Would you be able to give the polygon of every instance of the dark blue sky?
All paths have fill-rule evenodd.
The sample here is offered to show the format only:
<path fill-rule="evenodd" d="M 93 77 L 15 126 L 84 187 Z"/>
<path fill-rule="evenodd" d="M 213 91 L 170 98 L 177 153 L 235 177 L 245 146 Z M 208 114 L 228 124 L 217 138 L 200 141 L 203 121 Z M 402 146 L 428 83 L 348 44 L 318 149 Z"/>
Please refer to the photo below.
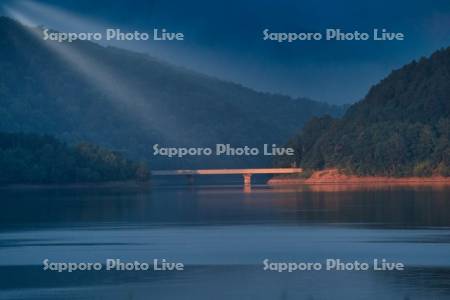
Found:
<path fill-rule="evenodd" d="M 173 63 L 264 91 L 278 92 L 295 96 L 304 96 L 331 103 L 347 103 L 356 101 L 363 97 L 370 86 L 376 83 L 392 70 L 416 58 L 430 54 L 439 48 L 450 45 L 450 0 L 372 1 L 351 0 L 337 1 L 269 1 L 265 0 L 253 1 L 185 1 L 181 0 L 145 1 L 68 0 L 64 1 L 2 1 L 4 14 L 7 7 L 36 22 L 60 30 L 95 30 L 99 27 L 116 27 L 126 30 L 150 31 L 155 27 L 184 32 L 186 41 L 160 43 L 149 41 L 136 43 L 120 42 L 116 46 L 144 51 Z M 385 28 L 391 31 L 402 32 L 406 35 L 405 41 L 387 42 L 364 41 L 354 42 L 313 41 L 280 44 L 262 40 L 262 31 L 265 27 L 273 31 L 301 32 L 306 31 L 323 32 L 327 28 L 340 28 L 346 31 L 370 31 L 374 28 Z"/>

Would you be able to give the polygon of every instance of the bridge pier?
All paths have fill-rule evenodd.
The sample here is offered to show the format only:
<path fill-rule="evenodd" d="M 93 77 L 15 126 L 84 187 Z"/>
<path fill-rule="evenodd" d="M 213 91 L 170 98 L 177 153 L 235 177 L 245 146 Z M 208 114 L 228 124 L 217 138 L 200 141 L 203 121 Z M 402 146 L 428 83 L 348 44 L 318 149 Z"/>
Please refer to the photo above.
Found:
<path fill-rule="evenodd" d="M 211 169 L 189 170 L 156 170 L 151 172 L 151 176 L 173 176 L 175 175 L 180 176 L 187 175 L 188 181 L 191 182 L 193 181 L 193 175 L 232 175 L 239 174 L 243 175 L 244 183 L 244 188 L 247 192 L 251 190 L 251 176 L 254 174 L 291 174 L 302 173 L 304 169 L 298 168 L 252 168 L 250 169 Z"/>
<path fill-rule="evenodd" d="M 251 186 L 251 178 L 252 174 L 243 174 L 244 182 L 244 186 Z"/>

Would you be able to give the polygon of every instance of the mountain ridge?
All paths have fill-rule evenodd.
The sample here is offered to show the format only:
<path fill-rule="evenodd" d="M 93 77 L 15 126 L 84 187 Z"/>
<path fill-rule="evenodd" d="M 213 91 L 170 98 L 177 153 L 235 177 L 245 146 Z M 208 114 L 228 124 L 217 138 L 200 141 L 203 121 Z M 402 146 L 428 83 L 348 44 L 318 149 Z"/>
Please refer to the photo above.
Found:
<path fill-rule="evenodd" d="M 363 100 L 349 107 L 347 111 L 341 119 L 326 117 L 313 118 L 304 127 L 301 133 L 289 142 L 297 151 L 295 161 L 309 170 L 338 169 L 351 174 L 365 176 L 430 176 L 435 175 L 450 176 L 450 47 L 436 51 L 430 56 L 410 63 L 392 72 L 371 89 Z"/>
<path fill-rule="evenodd" d="M 113 47 L 106 47 L 87 41 L 77 41 L 70 44 L 47 43 L 36 37 L 35 32 L 11 19 L 3 17 L 0 21 L 0 34 L 4 37 L 0 42 L 0 68 L 5 71 L 0 75 L 0 131 L 41 133 L 54 135 L 67 141 L 79 142 L 85 140 L 110 148 L 122 150 L 134 159 L 155 159 L 151 154 L 151 147 L 154 143 L 198 147 L 220 143 L 251 146 L 266 143 L 281 143 L 302 126 L 311 116 L 327 114 L 340 115 L 345 108 L 300 98 L 294 99 L 287 96 L 257 92 L 238 84 L 214 78 L 160 61 L 148 55 Z M 155 164 L 159 166 L 177 165 L 185 167 L 205 162 L 199 158 L 193 158 L 189 161 L 171 161 L 156 157 Z M 244 164 L 256 165 L 263 163 L 244 159 L 224 159 L 209 162 L 213 166 Z"/>

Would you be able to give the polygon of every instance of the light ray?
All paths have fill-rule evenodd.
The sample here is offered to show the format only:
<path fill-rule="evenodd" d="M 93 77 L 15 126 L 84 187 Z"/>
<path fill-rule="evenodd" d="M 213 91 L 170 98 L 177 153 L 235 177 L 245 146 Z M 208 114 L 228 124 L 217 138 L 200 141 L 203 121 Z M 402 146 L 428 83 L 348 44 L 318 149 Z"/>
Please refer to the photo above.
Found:
<path fill-rule="evenodd" d="M 35 28 L 27 27 L 28 31 L 50 50 L 68 63 L 70 67 L 80 73 L 92 84 L 103 92 L 115 107 L 120 109 L 125 106 L 141 124 L 143 130 L 150 127 L 158 132 L 167 140 L 178 140 L 183 138 L 180 133 L 184 127 L 173 119 L 168 120 L 165 113 L 161 111 L 148 99 L 140 93 L 138 89 L 132 87 L 132 84 L 127 84 L 128 78 L 123 78 L 105 64 L 103 64 L 87 55 L 83 54 L 77 42 L 70 44 L 43 40 L 41 31 Z M 33 18 L 18 11 L 14 8 L 8 7 L 4 8 L 10 16 L 27 24 L 36 25 L 37 23 Z"/>

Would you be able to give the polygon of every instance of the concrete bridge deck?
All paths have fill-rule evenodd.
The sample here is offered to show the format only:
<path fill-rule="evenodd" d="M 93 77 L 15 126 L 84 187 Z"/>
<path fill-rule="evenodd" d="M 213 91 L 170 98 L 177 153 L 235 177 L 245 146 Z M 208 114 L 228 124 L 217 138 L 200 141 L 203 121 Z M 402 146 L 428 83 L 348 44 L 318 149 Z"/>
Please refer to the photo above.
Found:
<path fill-rule="evenodd" d="M 239 174 L 243 175 L 244 179 L 244 185 L 251 185 L 251 176 L 254 174 L 294 174 L 303 172 L 303 168 L 253 168 L 251 169 L 209 169 L 187 170 L 156 170 L 151 172 L 151 176 L 176 176 L 183 175 L 187 176 L 200 175 L 234 175 Z"/>

